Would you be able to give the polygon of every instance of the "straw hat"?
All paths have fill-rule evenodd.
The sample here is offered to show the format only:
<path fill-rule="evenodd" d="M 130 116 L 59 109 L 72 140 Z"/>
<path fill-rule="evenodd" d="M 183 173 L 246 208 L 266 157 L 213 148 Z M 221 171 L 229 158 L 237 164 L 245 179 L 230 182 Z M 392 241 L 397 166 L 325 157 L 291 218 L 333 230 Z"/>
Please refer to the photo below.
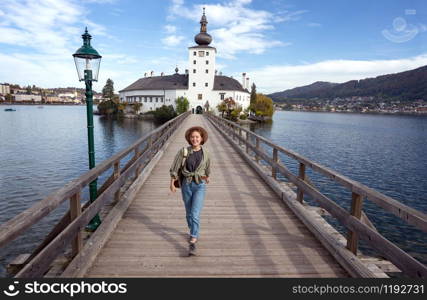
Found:
<path fill-rule="evenodd" d="M 190 137 L 190 133 L 194 130 L 200 131 L 202 139 L 201 145 L 203 145 L 208 139 L 208 135 L 207 131 L 203 128 L 199 126 L 194 126 L 190 128 L 185 132 L 185 137 L 188 143 L 191 145 Z"/>

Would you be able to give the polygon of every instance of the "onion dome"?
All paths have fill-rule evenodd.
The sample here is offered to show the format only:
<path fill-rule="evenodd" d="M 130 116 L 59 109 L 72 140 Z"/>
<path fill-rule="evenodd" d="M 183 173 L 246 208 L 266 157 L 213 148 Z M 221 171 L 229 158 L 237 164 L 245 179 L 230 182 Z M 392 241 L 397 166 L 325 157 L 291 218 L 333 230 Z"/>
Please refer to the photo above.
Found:
<path fill-rule="evenodd" d="M 203 8 L 203 13 L 202 17 L 200 21 L 201 26 L 200 33 L 197 34 L 194 39 L 197 44 L 201 46 L 208 46 L 212 41 L 212 37 L 207 32 L 207 19 L 205 15 L 205 8 Z"/>

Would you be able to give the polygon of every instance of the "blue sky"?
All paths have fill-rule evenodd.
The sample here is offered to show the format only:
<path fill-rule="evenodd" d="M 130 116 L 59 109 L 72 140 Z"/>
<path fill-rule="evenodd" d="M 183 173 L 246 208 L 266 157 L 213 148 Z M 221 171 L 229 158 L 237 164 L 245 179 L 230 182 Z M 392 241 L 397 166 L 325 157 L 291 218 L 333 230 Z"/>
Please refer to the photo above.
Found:
<path fill-rule="evenodd" d="M 99 82 L 94 84 L 95 90 L 101 90 L 107 78 L 113 79 L 116 91 L 124 88 L 148 72 L 172 74 L 177 64 L 182 74 L 187 67 L 187 47 L 194 45 L 194 35 L 198 33 L 202 7 L 206 7 L 208 31 L 213 37 L 213 46 L 217 47 L 217 69 L 227 75 L 240 79 L 242 72 L 246 72 L 260 92 L 269 93 L 321 81 L 343 82 L 413 69 L 427 64 L 427 1 L 423 0 L 361 0 L 357 1 L 343 0 L 228 0 L 220 1 L 174 0 L 141 1 L 121 0 L 0 0 L 0 82 L 18 83 L 22 85 L 35 84 L 44 87 L 83 86 L 78 82 L 73 60 L 71 56 L 81 44 L 81 35 L 86 25 L 93 37 L 92 44 L 103 57 L 100 72 Z"/>

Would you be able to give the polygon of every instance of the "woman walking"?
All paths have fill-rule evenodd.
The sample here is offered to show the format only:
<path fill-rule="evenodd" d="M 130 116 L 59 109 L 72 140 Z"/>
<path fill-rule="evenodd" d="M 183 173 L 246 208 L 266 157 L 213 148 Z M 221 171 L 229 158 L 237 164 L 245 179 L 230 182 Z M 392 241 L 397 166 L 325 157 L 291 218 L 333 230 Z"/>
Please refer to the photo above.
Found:
<path fill-rule="evenodd" d="M 177 153 L 170 169 L 171 182 L 170 183 L 170 191 L 176 192 L 175 182 L 177 179 L 180 184 L 184 204 L 186 212 L 186 218 L 189 231 L 189 255 L 196 255 L 196 243 L 199 237 L 200 223 L 200 214 L 203 206 L 206 190 L 206 186 L 209 182 L 210 166 L 210 159 L 209 154 L 206 148 L 202 146 L 207 142 L 208 135 L 205 129 L 199 126 L 195 126 L 188 129 L 185 134 L 185 138 L 190 146 L 182 148 Z"/>

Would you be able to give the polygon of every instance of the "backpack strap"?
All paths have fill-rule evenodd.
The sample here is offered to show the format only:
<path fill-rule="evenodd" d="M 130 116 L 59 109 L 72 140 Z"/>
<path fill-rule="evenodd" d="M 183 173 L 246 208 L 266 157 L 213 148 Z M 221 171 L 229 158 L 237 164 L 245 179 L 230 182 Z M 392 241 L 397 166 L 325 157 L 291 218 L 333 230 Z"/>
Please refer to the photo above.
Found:
<path fill-rule="evenodd" d="M 181 164 L 182 168 L 185 164 L 186 159 L 188 155 L 188 150 L 185 146 L 183 149 L 183 154 L 182 165 Z"/>

